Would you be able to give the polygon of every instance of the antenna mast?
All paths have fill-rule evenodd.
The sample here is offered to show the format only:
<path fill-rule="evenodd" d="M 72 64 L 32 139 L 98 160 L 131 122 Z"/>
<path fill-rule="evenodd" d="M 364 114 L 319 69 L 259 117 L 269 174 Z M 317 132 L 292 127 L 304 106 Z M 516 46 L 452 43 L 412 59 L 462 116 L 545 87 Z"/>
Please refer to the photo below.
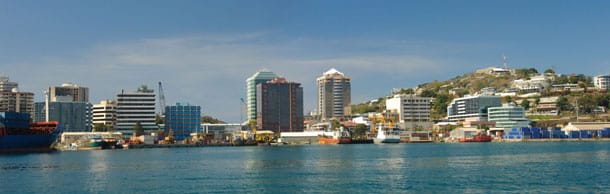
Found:
<path fill-rule="evenodd" d="M 503 53 L 503 63 L 504 69 L 508 69 L 507 62 L 507 57 L 505 53 Z"/>

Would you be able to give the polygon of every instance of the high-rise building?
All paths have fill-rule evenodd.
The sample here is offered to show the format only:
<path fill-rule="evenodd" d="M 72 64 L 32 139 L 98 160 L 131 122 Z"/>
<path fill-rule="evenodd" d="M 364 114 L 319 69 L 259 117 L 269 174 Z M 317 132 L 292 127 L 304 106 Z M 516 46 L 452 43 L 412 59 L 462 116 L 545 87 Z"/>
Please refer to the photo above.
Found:
<path fill-rule="evenodd" d="M 178 140 L 183 140 L 190 137 L 190 134 L 201 130 L 201 107 L 188 104 L 189 103 L 176 103 L 176 106 L 165 106 L 165 129 L 168 130 L 170 129 L 173 130 L 173 136 Z"/>
<path fill-rule="evenodd" d="M 31 116 L 34 115 L 34 94 L 29 92 L 18 92 L 18 82 L 11 82 L 8 77 L 0 76 L 0 112 L 16 112 L 29 113 Z"/>
<path fill-rule="evenodd" d="M 300 83 L 290 82 L 283 78 L 278 78 L 265 83 L 261 83 L 257 85 L 257 124 L 259 129 L 264 130 L 271 130 L 276 133 L 283 132 L 296 132 L 303 131 L 303 90 L 300 86 Z"/>
<path fill-rule="evenodd" d="M 156 100 L 154 91 L 143 84 L 137 91 L 129 92 L 121 91 L 121 93 L 117 94 L 117 112 L 116 129 L 128 137 L 133 135 L 134 128 L 139 121 L 141 127 L 146 131 L 154 130 L 158 130 L 158 127 L 155 122 L 156 118 L 155 109 Z"/>
<path fill-rule="evenodd" d="M 599 89 L 608 91 L 610 88 L 610 75 L 597 75 L 599 76 L 595 76 L 593 82 L 594 80 L 594 86 Z"/>
<path fill-rule="evenodd" d="M 402 94 L 398 94 L 386 100 L 386 110 L 394 113 L 398 113 L 398 122 L 403 123 L 409 123 L 405 125 L 405 127 L 416 126 L 420 126 L 426 128 L 432 126 L 430 115 L 431 109 L 431 105 L 433 98 L 429 97 L 419 97 L 414 95 Z"/>
<path fill-rule="evenodd" d="M 49 121 L 58 121 L 60 124 L 64 132 L 90 132 L 91 130 L 90 119 L 91 121 L 90 114 L 87 113 L 91 110 L 91 104 L 86 102 L 49 102 Z M 45 102 L 35 102 L 35 108 L 34 121 L 45 121 L 46 117 Z"/>
<path fill-rule="evenodd" d="M 16 82 L 12 82 L 8 79 L 10 78 L 5 76 L 0 76 L 0 92 L 12 92 L 14 88 L 15 89 L 18 88 L 18 83 Z"/>
<path fill-rule="evenodd" d="M 247 86 L 247 98 L 246 102 L 247 110 L 247 119 L 250 120 L 256 120 L 257 118 L 257 86 L 258 84 L 266 82 L 272 80 L 278 76 L 272 72 L 265 70 L 261 70 L 256 73 L 252 76 L 246 80 Z"/>
<path fill-rule="evenodd" d="M 516 128 L 527 127 L 530 122 L 525 116 L 525 109 L 509 102 L 508 104 L 504 104 L 500 107 L 492 107 L 488 108 L 488 121 L 493 121 L 496 123 L 495 127 L 500 128 L 509 128 L 507 129 Z"/>
<path fill-rule="evenodd" d="M 89 102 L 89 89 L 86 87 L 82 87 L 78 85 L 71 83 L 65 83 L 60 86 L 53 86 L 49 87 L 49 92 L 50 102 Z"/>
<path fill-rule="evenodd" d="M 117 109 L 117 105 L 116 101 L 108 100 L 103 100 L 98 104 L 93 105 L 92 112 L 92 122 L 94 126 L 97 124 L 102 126 L 107 129 L 108 128 L 113 129 L 116 125 Z"/>
<path fill-rule="evenodd" d="M 13 88 L 11 92 L 0 92 L 0 112 L 16 112 L 29 113 L 30 115 L 34 115 L 34 94 L 29 92 L 17 92 L 17 88 Z"/>
<path fill-rule="evenodd" d="M 502 106 L 500 96 L 465 96 L 465 97 L 453 99 L 453 101 L 448 105 L 447 109 L 448 119 L 454 121 L 463 121 L 467 118 L 474 118 L 483 121 L 487 121 L 487 109 L 490 107 L 497 107 Z"/>
<path fill-rule="evenodd" d="M 322 76 L 317 78 L 318 96 L 318 114 L 322 120 L 337 119 L 342 119 L 346 116 L 351 114 L 351 110 L 350 106 L 351 100 L 351 81 L 349 76 L 346 76 L 342 73 L 333 68 L 323 74 Z"/>

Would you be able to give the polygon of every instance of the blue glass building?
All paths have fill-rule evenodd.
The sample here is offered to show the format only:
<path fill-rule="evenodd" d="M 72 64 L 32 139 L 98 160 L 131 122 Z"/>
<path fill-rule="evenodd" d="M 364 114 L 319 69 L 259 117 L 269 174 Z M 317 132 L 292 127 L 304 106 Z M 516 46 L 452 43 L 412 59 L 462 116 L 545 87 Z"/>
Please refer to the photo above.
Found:
<path fill-rule="evenodd" d="M 201 119 L 201 106 L 194 106 L 187 103 L 176 103 L 176 106 L 165 106 L 165 130 L 173 130 L 176 140 L 183 140 L 190 137 L 190 133 L 201 131 L 200 119 Z"/>

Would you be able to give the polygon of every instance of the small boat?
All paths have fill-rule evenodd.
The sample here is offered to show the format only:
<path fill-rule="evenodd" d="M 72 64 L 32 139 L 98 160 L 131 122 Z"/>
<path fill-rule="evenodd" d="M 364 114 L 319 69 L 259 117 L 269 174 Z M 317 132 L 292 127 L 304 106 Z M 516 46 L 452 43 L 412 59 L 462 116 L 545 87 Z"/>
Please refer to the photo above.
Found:
<path fill-rule="evenodd" d="M 384 129 L 384 128 L 380 126 L 376 136 L 373 140 L 375 144 L 386 143 L 398 143 L 400 142 L 400 138 L 399 129 L 397 128 L 388 128 Z"/>
<path fill-rule="evenodd" d="M 479 134 L 472 137 L 468 137 L 470 138 L 463 137 L 459 139 L 459 142 L 491 142 L 492 138 L 491 136 L 484 134 Z"/>
<path fill-rule="evenodd" d="M 88 147 L 102 147 L 103 143 L 104 145 L 103 139 L 99 136 L 93 136 L 95 137 L 91 137 L 88 143 Z"/>
<path fill-rule="evenodd" d="M 319 145 L 320 144 L 347 144 L 351 143 L 351 135 L 346 131 L 335 131 L 330 133 L 332 133 L 333 134 L 329 134 L 325 133 L 321 135 L 318 136 Z"/>

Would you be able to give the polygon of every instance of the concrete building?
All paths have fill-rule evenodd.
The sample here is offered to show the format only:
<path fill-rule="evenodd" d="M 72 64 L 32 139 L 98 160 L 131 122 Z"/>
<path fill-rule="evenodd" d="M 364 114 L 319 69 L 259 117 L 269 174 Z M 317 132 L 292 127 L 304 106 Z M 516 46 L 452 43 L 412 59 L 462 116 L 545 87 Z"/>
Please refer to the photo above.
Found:
<path fill-rule="evenodd" d="M 127 137 L 133 135 L 135 125 L 138 121 L 147 134 L 152 130 L 158 130 L 158 127 L 155 122 L 156 118 L 155 109 L 156 100 L 154 91 L 143 84 L 137 91 L 128 92 L 122 91 L 117 96 L 117 114 L 116 127 L 118 131 L 123 133 Z"/>
<path fill-rule="evenodd" d="M 256 120 L 257 118 L 257 86 L 258 84 L 273 80 L 274 78 L 279 77 L 274 73 L 266 70 L 262 70 L 257 72 L 246 80 L 247 94 L 246 104 L 247 114 L 246 116 L 248 120 Z"/>
<path fill-rule="evenodd" d="M 296 132 L 304 130 L 303 123 L 303 90 L 300 83 L 290 82 L 283 78 L 277 78 L 271 81 L 257 85 L 257 125 L 259 130 L 270 130 L 276 133 L 285 132 Z"/>
<path fill-rule="evenodd" d="M 597 75 L 599 76 L 595 76 L 593 80 L 594 81 L 594 85 L 597 89 L 604 90 L 608 91 L 610 88 L 610 75 Z"/>
<path fill-rule="evenodd" d="M 559 97 L 544 97 L 539 99 L 539 102 L 536 106 L 532 115 L 558 115 L 559 111 L 559 107 L 558 109 L 557 104 Z"/>
<path fill-rule="evenodd" d="M 91 125 L 89 122 L 91 119 L 88 113 L 91 109 L 91 104 L 84 102 L 49 102 L 49 121 L 58 121 L 60 124 L 64 132 L 91 132 Z M 46 120 L 45 102 L 35 102 L 35 108 L 34 121 L 38 122 Z"/>
<path fill-rule="evenodd" d="M 492 107 L 488 108 L 488 121 L 494 121 L 497 128 L 511 128 L 509 129 L 515 128 L 528 127 L 530 122 L 529 119 L 525 118 L 525 111 L 523 107 L 516 106 L 516 105 L 511 103 L 507 103 L 502 105 L 501 107 Z"/>
<path fill-rule="evenodd" d="M 14 88 L 15 89 L 18 88 L 18 83 L 16 82 L 12 82 L 8 79 L 10 78 L 5 76 L 0 76 L 0 92 L 12 92 Z"/>
<path fill-rule="evenodd" d="M 165 106 L 165 130 L 173 130 L 173 135 L 178 141 L 183 140 L 189 138 L 191 133 L 201 132 L 201 107 L 188 104 L 189 103 L 177 103 L 173 106 Z"/>
<path fill-rule="evenodd" d="M 512 87 L 517 89 L 521 92 L 525 93 L 540 92 L 551 87 L 551 85 L 548 77 L 544 76 L 545 75 L 541 75 L 539 76 L 535 76 L 528 79 L 524 79 L 514 80 L 512 84 Z"/>
<path fill-rule="evenodd" d="M 108 100 L 103 100 L 98 104 L 93 105 L 92 112 L 92 121 L 93 125 L 100 124 L 106 128 L 114 129 L 116 127 L 117 111 L 117 103 L 116 101 Z"/>
<path fill-rule="evenodd" d="M 448 115 L 447 118 L 451 121 L 463 121 L 467 118 L 475 118 L 486 122 L 488 115 L 486 110 L 490 107 L 497 107 L 502 106 L 500 96 L 465 96 L 465 97 L 453 99 L 453 101 L 448 105 L 447 110 Z"/>
<path fill-rule="evenodd" d="M 11 92 L 0 92 L 0 112 L 16 112 L 29 113 L 30 115 L 34 115 L 34 94 L 29 92 L 18 92 L 17 88 L 13 88 Z"/>
<path fill-rule="evenodd" d="M 320 119 L 325 120 L 337 119 L 342 120 L 347 116 L 351 114 L 351 109 L 350 105 L 351 101 L 351 80 L 349 76 L 347 76 L 333 68 L 326 72 L 320 77 L 317 78 L 318 95 L 318 108 Z"/>
<path fill-rule="evenodd" d="M 49 87 L 49 94 L 50 102 L 89 102 L 89 89 L 86 87 L 82 87 L 78 85 L 71 83 L 65 83 L 60 86 L 53 86 Z"/>
<path fill-rule="evenodd" d="M 398 94 L 386 100 L 386 110 L 398 114 L 398 118 L 397 122 L 399 122 L 404 125 L 403 128 L 415 128 L 412 126 L 419 126 L 425 129 L 431 129 L 433 122 L 432 124 L 430 116 L 431 108 L 431 104 L 434 98 L 428 97 L 420 97 L 413 95 L 402 94 Z"/>

